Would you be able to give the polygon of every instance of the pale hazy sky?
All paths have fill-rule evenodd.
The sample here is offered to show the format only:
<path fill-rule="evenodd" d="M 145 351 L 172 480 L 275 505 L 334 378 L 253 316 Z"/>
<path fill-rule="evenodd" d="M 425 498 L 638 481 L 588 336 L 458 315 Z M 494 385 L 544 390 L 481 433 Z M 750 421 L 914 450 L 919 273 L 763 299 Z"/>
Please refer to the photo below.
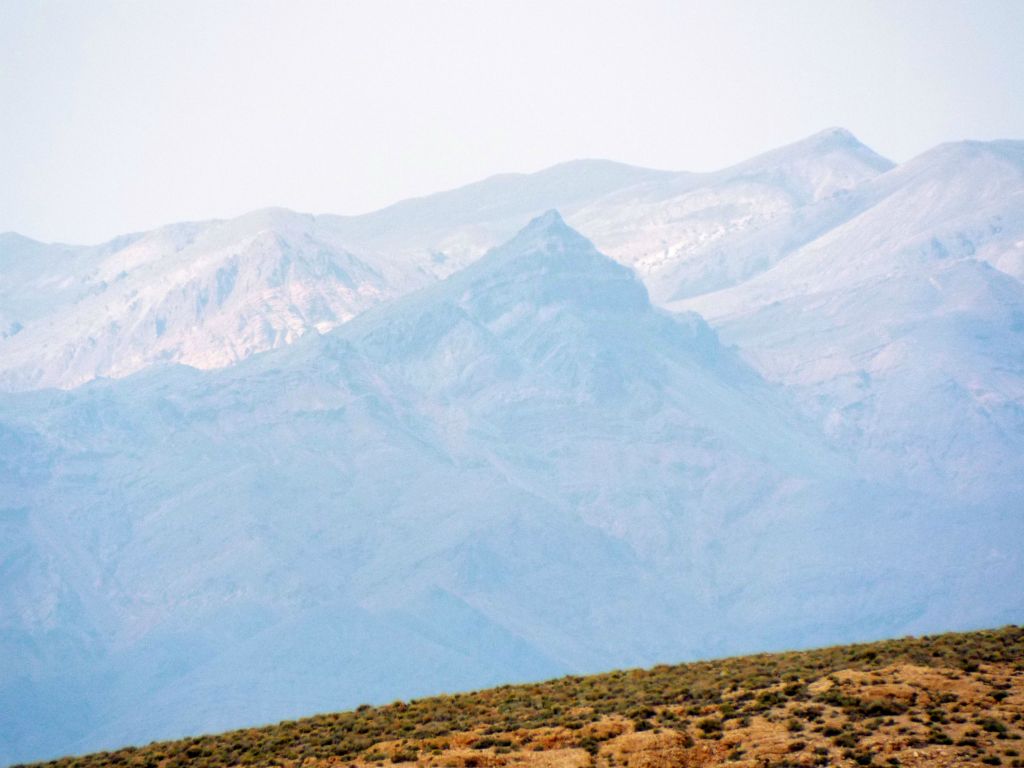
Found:
<path fill-rule="evenodd" d="M 182 219 L 225 217 L 273 204 L 311 212 L 355 213 L 505 171 L 530 171 L 576 157 L 600 157 L 660 168 L 707 171 L 837 124 L 848 128 L 876 150 L 900 162 L 944 140 L 1024 137 L 1024 0 L 838 2 L 825 0 L 767 2 L 531 1 L 501 2 L 219 2 L 215 0 L 119 3 L 0 0 L 0 228 L 47 240 L 92 242 Z"/>

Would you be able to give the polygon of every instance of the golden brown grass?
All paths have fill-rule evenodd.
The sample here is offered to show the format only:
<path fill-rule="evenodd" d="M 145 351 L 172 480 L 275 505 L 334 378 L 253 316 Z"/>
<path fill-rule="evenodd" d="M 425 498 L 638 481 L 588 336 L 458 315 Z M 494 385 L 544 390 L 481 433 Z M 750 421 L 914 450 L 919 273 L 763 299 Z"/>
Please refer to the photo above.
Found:
<path fill-rule="evenodd" d="M 731 766 L 739 768 L 774 766 L 1024 766 L 1024 628 L 1008 627 L 999 630 L 931 636 L 799 652 L 759 655 L 558 680 L 372 707 L 269 726 L 58 760 L 45 764 L 54 768 L 218 768 L 232 766 L 271 766 L 319 768 L 386 766 L 403 763 L 446 768 L 525 766 L 535 768 L 659 768 L 673 766 Z"/>

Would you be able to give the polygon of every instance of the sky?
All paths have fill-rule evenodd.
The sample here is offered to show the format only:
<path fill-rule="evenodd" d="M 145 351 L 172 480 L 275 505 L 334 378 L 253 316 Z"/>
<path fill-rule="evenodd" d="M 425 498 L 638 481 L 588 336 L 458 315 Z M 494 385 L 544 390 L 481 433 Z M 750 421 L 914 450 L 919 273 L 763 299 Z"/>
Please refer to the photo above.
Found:
<path fill-rule="evenodd" d="M 271 205 L 308 212 L 357 213 L 504 172 L 530 172 L 573 158 L 600 157 L 649 167 L 696 171 L 717 169 L 832 126 L 845 126 L 871 147 L 899 163 L 943 141 L 1024 137 L 1024 1 L 844 0 L 578 2 L 557 0 L 303 2 L 196 0 L 112 2 L 0 0 L 0 232 L 10 230 L 44 241 L 90 243 L 180 220 L 224 218 Z"/>

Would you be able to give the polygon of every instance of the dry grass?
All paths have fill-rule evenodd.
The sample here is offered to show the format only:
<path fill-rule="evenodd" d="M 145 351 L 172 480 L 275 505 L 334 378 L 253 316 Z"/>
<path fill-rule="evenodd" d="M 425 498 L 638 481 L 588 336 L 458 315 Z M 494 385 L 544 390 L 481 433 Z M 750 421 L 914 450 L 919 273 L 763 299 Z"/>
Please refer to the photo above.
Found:
<path fill-rule="evenodd" d="M 438 768 L 487 768 L 506 765 L 539 768 L 655 768 L 722 765 L 743 768 L 774 766 L 1024 766 L 1024 629 L 1009 627 L 999 630 L 905 639 L 803 652 L 753 656 L 557 680 L 394 704 L 238 731 L 54 761 L 53 768 L 155 768 L 253 766 L 332 768 L 416 764 Z"/>

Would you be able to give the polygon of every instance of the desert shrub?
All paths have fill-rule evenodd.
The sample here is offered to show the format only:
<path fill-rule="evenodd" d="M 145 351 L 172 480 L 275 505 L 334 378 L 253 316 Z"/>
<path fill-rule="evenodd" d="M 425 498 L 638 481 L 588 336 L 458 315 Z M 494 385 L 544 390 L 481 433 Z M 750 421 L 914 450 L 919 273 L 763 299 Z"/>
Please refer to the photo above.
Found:
<path fill-rule="evenodd" d="M 833 744 L 838 747 L 845 748 L 851 748 L 856 746 L 858 742 L 852 734 L 847 733 L 843 733 L 833 739 Z"/>
<path fill-rule="evenodd" d="M 723 726 L 722 720 L 717 718 L 705 718 L 700 720 L 696 724 L 697 728 L 706 734 L 717 732 L 722 730 Z"/>
<path fill-rule="evenodd" d="M 988 717 L 977 720 L 977 724 L 982 727 L 983 730 L 990 733 L 1004 734 L 1008 731 L 1006 724 L 992 717 Z"/>

